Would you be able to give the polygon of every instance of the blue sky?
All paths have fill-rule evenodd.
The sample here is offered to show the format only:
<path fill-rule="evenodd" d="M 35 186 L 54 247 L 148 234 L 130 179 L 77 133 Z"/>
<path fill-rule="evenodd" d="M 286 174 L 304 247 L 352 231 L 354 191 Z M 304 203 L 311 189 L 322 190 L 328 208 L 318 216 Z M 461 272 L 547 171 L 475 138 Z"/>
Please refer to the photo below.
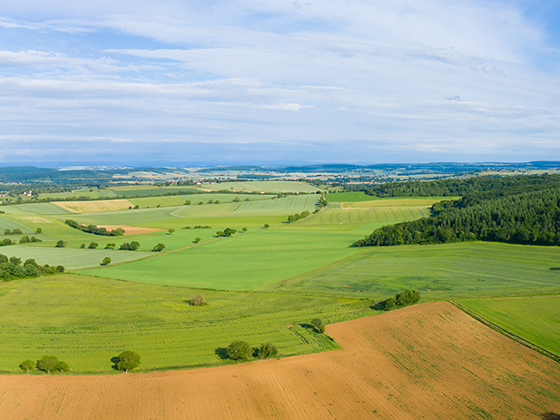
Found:
<path fill-rule="evenodd" d="M 338 162 L 359 163 L 449 161 L 503 161 L 560 160 L 560 25 L 560 1 L 401 0 L 385 1 L 242 0 L 224 1 L 180 0 L 136 1 L 3 0 L 0 4 L 0 163 L 21 162 L 210 164 Z"/>

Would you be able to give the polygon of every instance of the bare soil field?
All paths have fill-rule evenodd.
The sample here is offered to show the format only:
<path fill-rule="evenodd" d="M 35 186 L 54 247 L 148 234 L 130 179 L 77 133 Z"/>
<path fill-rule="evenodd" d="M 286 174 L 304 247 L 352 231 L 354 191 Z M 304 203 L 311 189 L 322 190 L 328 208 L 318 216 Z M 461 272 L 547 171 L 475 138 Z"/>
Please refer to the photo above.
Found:
<path fill-rule="evenodd" d="M 317 354 L 198 370 L 110 375 L 106 376 L 12 375 L 0 376 L 0 411 L 2 419 L 174 419 L 490 419 L 551 419 L 560 413 L 560 365 L 482 325 L 448 303 L 427 303 L 381 315 L 327 326 L 327 332 L 342 345 L 343 349 Z"/>
<path fill-rule="evenodd" d="M 163 231 L 166 229 L 151 228 L 135 226 L 120 224 L 122 225 L 98 225 L 99 228 L 103 227 L 110 231 L 119 228 L 123 229 L 125 231 L 123 235 L 124 236 L 139 234 L 146 233 L 150 233 L 159 231 Z"/>
<path fill-rule="evenodd" d="M 80 201 L 73 201 L 51 202 L 54 204 L 66 210 L 76 213 L 90 213 L 125 210 L 135 206 L 129 201 L 125 199 L 117 199 L 115 200 Z"/>

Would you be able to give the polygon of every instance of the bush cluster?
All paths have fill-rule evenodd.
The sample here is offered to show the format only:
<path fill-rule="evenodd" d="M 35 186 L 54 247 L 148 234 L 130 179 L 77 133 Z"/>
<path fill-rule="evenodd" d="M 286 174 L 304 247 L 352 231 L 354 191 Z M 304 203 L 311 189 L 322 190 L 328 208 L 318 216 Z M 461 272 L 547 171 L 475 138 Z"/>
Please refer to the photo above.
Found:
<path fill-rule="evenodd" d="M 292 223 L 299 220 L 304 218 L 310 215 L 311 213 L 308 211 L 304 211 L 301 213 L 288 216 L 288 223 Z"/>
<path fill-rule="evenodd" d="M 29 359 L 22 362 L 19 366 L 20 368 L 28 373 L 35 368 L 42 371 L 46 372 L 49 374 L 52 372 L 67 372 L 71 370 L 69 366 L 66 362 L 60 360 L 55 356 L 45 355 L 35 362 Z"/>
<path fill-rule="evenodd" d="M 64 222 L 74 228 L 82 231 L 87 233 L 91 233 L 96 235 L 111 236 L 122 236 L 125 231 L 120 228 L 114 229 L 110 231 L 103 227 L 99 227 L 95 225 L 82 225 L 77 222 L 69 219 Z"/>
<path fill-rule="evenodd" d="M 416 291 L 409 289 L 401 293 L 396 293 L 395 297 L 389 298 L 381 302 L 381 305 L 385 311 L 387 311 L 411 305 L 419 301 L 421 295 Z"/>
<path fill-rule="evenodd" d="M 255 357 L 260 359 L 264 359 L 272 357 L 276 357 L 278 355 L 278 351 L 275 345 L 269 342 L 262 344 L 257 348 L 252 348 L 247 342 L 241 341 L 234 341 L 227 347 L 226 351 L 227 355 L 230 359 L 237 360 L 247 360 L 252 357 Z"/>
<path fill-rule="evenodd" d="M 7 281 L 20 278 L 29 278 L 38 277 L 44 275 L 59 273 L 63 273 L 65 269 L 62 265 L 55 266 L 50 266 L 47 264 L 42 266 L 37 264 L 34 259 L 28 259 L 22 264 L 20 258 L 14 257 L 7 258 L 7 256 L 0 254 L 0 279 Z"/>
<path fill-rule="evenodd" d="M 129 250 L 133 251 L 137 250 L 140 246 L 139 242 L 135 241 L 133 241 L 130 243 L 126 242 L 120 245 L 119 250 Z"/>

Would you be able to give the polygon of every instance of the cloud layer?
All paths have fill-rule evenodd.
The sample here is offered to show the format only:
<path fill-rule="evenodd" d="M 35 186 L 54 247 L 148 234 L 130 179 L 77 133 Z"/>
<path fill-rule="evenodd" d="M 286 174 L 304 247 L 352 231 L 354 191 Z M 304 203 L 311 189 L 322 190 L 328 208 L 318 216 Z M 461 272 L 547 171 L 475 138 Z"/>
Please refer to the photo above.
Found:
<path fill-rule="evenodd" d="M 173 161 L 180 163 L 336 162 L 435 161 L 559 159 L 560 143 L 558 47 L 543 21 L 527 15 L 516 2 L 427 0 L 420 5 L 412 0 L 380 1 L 252 1 L 84 1 L 10 1 L 0 3 L 0 162 L 20 161 L 57 162 L 118 160 Z"/>

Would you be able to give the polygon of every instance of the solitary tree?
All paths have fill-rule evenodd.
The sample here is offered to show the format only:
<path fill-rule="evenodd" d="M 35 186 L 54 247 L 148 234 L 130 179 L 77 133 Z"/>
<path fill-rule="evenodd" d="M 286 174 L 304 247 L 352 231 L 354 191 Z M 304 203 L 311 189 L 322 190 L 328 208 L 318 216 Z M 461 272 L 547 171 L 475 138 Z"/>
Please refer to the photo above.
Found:
<path fill-rule="evenodd" d="M 41 234 L 42 232 L 42 228 L 38 227 L 40 228 L 37 228 L 36 233 L 37 234 Z"/>
<path fill-rule="evenodd" d="M 117 245 L 114 243 L 107 243 L 105 247 L 105 249 L 115 249 L 113 248 Z"/>
<path fill-rule="evenodd" d="M 25 371 L 28 373 L 35 368 L 36 363 L 32 360 L 29 359 L 24 361 L 19 365 L 20 369 Z"/>
<path fill-rule="evenodd" d="M 191 203 L 191 201 L 190 200 L 186 200 L 184 204 L 186 205 L 190 205 Z"/>
<path fill-rule="evenodd" d="M 194 241 L 197 245 L 201 240 L 201 239 L 200 237 L 196 237 L 194 240 Z"/>
<path fill-rule="evenodd" d="M 98 247 L 98 243 L 94 242 L 91 242 L 88 247 L 90 249 L 96 249 Z"/>
<path fill-rule="evenodd" d="M 269 342 L 270 343 L 263 344 L 259 347 L 258 352 L 258 357 L 259 359 L 263 359 L 273 357 L 275 357 L 278 353 L 276 346 Z"/>
<path fill-rule="evenodd" d="M 109 257 L 105 257 L 102 262 L 101 265 L 105 266 L 110 264 L 111 262 L 111 258 Z"/>
<path fill-rule="evenodd" d="M 42 356 L 42 358 L 37 361 L 36 366 L 38 370 L 44 371 L 50 374 L 51 371 L 55 371 L 58 363 L 60 362 L 57 357 L 45 355 L 46 356 Z"/>
<path fill-rule="evenodd" d="M 233 341 L 227 348 L 227 354 L 229 358 L 236 360 L 245 360 L 249 358 L 251 354 L 251 349 L 250 345 L 246 342 L 242 341 Z"/>
<path fill-rule="evenodd" d="M 83 242 L 80 246 L 81 249 L 84 249 L 86 246 L 85 242 L 84 244 Z"/>
<path fill-rule="evenodd" d="M 137 250 L 140 246 L 139 242 L 135 241 L 132 241 L 130 244 L 130 250 Z"/>
<path fill-rule="evenodd" d="M 170 235 L 175 232 L 175 229 L 171 228 L 168 230 L 168 232 Z"/>
<path fill-rule="evenodd" d="M 242 230 L 243 232 L 247 232 L 247 228 L 245 227 L 243 227 Z"/>
<path fill-rule="evenodd" d="M 267 229 L 269 228 L 269 224 L 264 224 L 264 228 Z"/>
<path fill-rule="evenodd" d="M 320 333 L 324 333 L 325 331 L 325 327 L 321 319 L 317 318 L 316 318 L 311 321 L 311 324 L 315 327 L 316 331 Z"/>
<path fill-rule="evenodd" d="M 119 356 L 119 362 L 117 363 L 117 367 L 119 370 L 123 370 L 127 372 L 139 366 L 141 362 L 141 356 L 137 353 L 133 351 L 123 351 Z"/>
<path fill-rule="evenodd" d="M 66 242 L 62 240 L 59 240 L 55 246 L 55 247 L 59 247 L 61 248 L 66 247 Z"/>

